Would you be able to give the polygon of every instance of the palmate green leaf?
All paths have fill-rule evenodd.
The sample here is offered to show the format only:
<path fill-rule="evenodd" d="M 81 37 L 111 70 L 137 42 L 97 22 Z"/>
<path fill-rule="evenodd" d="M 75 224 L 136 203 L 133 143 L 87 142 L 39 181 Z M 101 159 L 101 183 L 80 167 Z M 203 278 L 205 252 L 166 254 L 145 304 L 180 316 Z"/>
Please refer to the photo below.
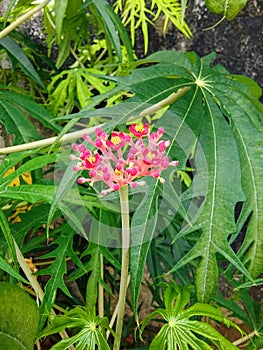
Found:
<path fill-rule="evenodd" d="M 125 122 L 129 116 L 140 112 L 150 105 L 151 102 L 157 103 L 157 96 L 163 98 L 175 91 L 182 86 L 182 81 L 174 83 L 170 80 L 160 78 L 161 73 L 171 75 L 174 70 L 169 67 L 162 72 L 162 66 L 156 73 L 156 67 L 151 69 L 151 73 L 157 75 L 160 88 L 160 92 L 156 95 L 152 93 L 152 89 L 147 90 L 148 79 L 150 84 L 152 84 L 152 75 L 145 70 L 145 76 L 135 71 L 134 76 L 127 78 L 120 78 L 120 88 L 124 87 L 127 81 L 131 90 L 141 95 L 141 83 L 145 83 L 146 89 L 142 92 L 148 91 L 153 97 L 144 96 L 144 101 L 137 100 L 137 95 L 128 103 L 108 109 L 108 113 L 115 116 L 113 120 L 105 126 L 104 130 L 114 124 Z M 146 220 L 141 215 L 141 210 L 134 214 L 132 225 L 136 230 L 132 234 L 133 241 L 131 251 L 131 289 L 134 311 L 136 310 L 136 305 L 145 262 L 156 223 L 154 220 Z M 173 143 L 179 142 L 181 148 L 177 148 L 180 153 L 176 159 L 179 157 L 183 166 L 189 156 L 195 141 L 195 137 L 191 138 L 189 137 L 185 138 L 184 132 L 185 128 L 180 118 L 175 119 L 171 119 L 171 115 L 167 115 L 166 120 L 166 124 Z M 189 124 L 193 123 L 196 127 L 195 131 L 198 135 L 201 121 L 199 110 L 195 112 L 197 104 L 200 98 L 196 97 L 197 89 L 193 89 L 189 94 L 190 106 L 184 102 L 182 103 L 178 102 L 180 116 L 185 119 L 189 117 Z M 158 190 L 157 181 L 151 179 L 154 190 L 151 200 L 142 208 L 145 212 L 147 218 L 152 216 L 152 212 L 156 212 L 156 195 Z M 179 66 L 178 71 L 189 79 L 191 77 L 188 71 L 183 67 Z M 103 115 L 107 110 L 100 110 L 96 113 Z M 180 56 L 182 61 L 187 61 L 184 57 Z M 137 220 L 141 221 L 141 226 L 135 221 Z M 114 108 L 118 111 L 114 114 Z M 196 136 L 192 132 L 190 136 Z M 141 242 L 144 245 L 140 246 Z"/>
<path fill-rule="evenodd" d="M 249 203 L 255 201 L 255 196 L 247 190 L 241 177 L 241 163 L 244 170 L 247 166 L 248 158 L 244 158 L 237 136 L 233 131 L 232 124 L 227 122 L 231 118 L 231 114 L 225 119 L 228 101 L 232 101 L 233 92 L 237 94 L 233 100 L 233 108 L 238 95 L 238 103 L 244 102 L 239 112 L 243 118 L 250 118 L 252 124 L 258 127 L 262 121 L 262 116 L 259 112 L 258 92 L 254 93 L 255 89 L 245 81 L 238 81 L 221 66 L 210 67 L 215 55 L 210 55 L 201 59 L 194 53 L 180 53 L 173 51 L 163 51 L 151 55 L 146 61 L 152 65 L 134 70 L 128 77 L 112 77 L 111 80 L 117 84 L 115 91 L 128 91 L 133 93 L 133 97 L 119 105 L 119 113 L 114 114 L 114 109 L 107 108 L 96 111 L 97 115 L 103 115 L 112 116 L 111 121 L 105 124 L 104 130 L 108 130 L 125 123 L 133 114 L 136 118 L 142 110 L 166 98 L 184 87 L 191 88 L 180 99 L 169 106 L 161 118 L 155 125 L 164 127 L 166 133 L 165 137 L 171 141 L 171 145 L 168 150 L 169 159 L 179 159 L 179 167 L 184 169 L 187 161 L 194 150 L 195 175 L 190 189 L 182 195 L 182 201 L 188 202 L 192 199 L 201 199 L 202 204 L 191 217 L 192 223 L 183 226 L 180 233 L 175 233 L 177 239 L 197 230 L 201 231 L 201 237 L 194 246 L 172 269 L 172 272 L 197 259 L 196 284 L 199 300 L 208 300 L 217 284 L 217 262 L 221 255 L 230 262 L 248 278 L 249 274 L 240 260 L 230 247 L 228 237 L 237 232 L 238 228 L 234 220 L 235 209 L 236 203 L 245 200 Z M 148 250 L 145 246 L 142 254 L 137 254 L 137 262 L 133 261 L 131 268 L 134 277 L 142 270 L 142 265 Z M 258 195 L 257 203 L 261 203 L 261 180 L 257 174 L 254 186 Z M 136 278 L 136 288 L 133 287 L 133 301 L 138 297 L 140 274 Z M 248 135 L 251 152 L 258 143 Z M 150 238 L 150 232 L 154 225 L 147 232 L 147 222 L 141 236 L 147 233 Z M 155 199 L 160 188 L 156 186 L 152 195 Z M 261 174 L 257 164 L 253 169 L 254 173 Z M 156 201 L 149 201 L 147 205 L 156 206 Z M 144 211 L 150 213 L 153 208 L 144 207 Z M 246 220 L 248 211 L 241 213 Z M 129 109 L 129 103 L 133 103 L 133 107 Z M 144 237 L 139 237 L 142 243 Z M 258 221 L 260 215 L 255 217 Z M 244 127 L 241 132 L 246 132 Z M 257 241 L 259 236 L 254 236 Z"/>
<path fill-rule="evenodd" d="M 64 339 L 53 346 L 52 349 L 63 350 L 68 349 L 71 345 L 75 344 L 75 349 L 83 350 L 86 349 L 95 349 L 97 344 L 98 349 L 105 350 L 110 350 L 110 348 L 105 337 L 105 330 L 109 330 L 113 334 L 114 334 L 109 326 L 107 318 L 100 318 L 95 315 L 94 310 L 96 309 L 91 309 L 77 306 L 73 309 L 66 311 L 64 315 L 60 315 L 56 316 L 48 326 L 41 332 L 40 337 L 42 337 L 59 332 L 66 328 L 70 328 L 81 329 L 75 335 L 69 338 Z"/>
<path fill-rule="evenodd" d="M 233 106 L 229 118 L 238 104 L 243 104 L 237 113 L 248 120 L 252 118 L 254 124 L 262 124 L 262 115 L 256 94 L 255 98 L 251 93 L 251 84 L 246 85 L 236 81 L 221 67 L 210 68 L 210 61 L 213 57 L 207 57 L 200 61 L 195 55 L 187 55 L 194 64 L 192 70 L 196 77 L 195 83 L 199 84 L 205 107 L 198 106 L 197 110 L 202 110 L 203 118 L 203 127 L 200 133 L 199 140 L 207 165 L 207 169 L 203 168 L 204 163 L 196 162 L 197 172 L 192 185 L 197 187 L 196 195 L 205 195 L 205 202 L 195 228 L 202 229 L 203 234 L 195 246 L 179 263 L 176 268 L 198 257 L 200 259 L 196 275 L 196 286 L 200 300 L 208 300 L 217 284 L 217 253 L 221 254 L 246 276 L 250 277 L 240 260 L 231 249 L 227 240 L 228 236 L 237 230 L 234 220 L 235 203 L 244 200 L 243 190 L 247 199 L 247 203 L 251 203 L 252 198 L 256 198 L 257 203 L 262 203 L 262 182 L 261 167 L 257 165 L 253 168 L 253 172 L 257 174 L 253 179 L 254 193 L 248 191 L 241 176 L 251 161 L 247 158 L 242 157 L 242 149 L 236 136 L 231 127 L 226 121 L 222 107 Z M 259 141 L 253 137 L 243 123 L 242 133 L 246 135 L 246 144 L 253 144 L 250 154 L 255 147 L 259 150 Z M 261 241 L 259 236 L 260 216 L 254 215 L 257 223 L 251 225 L 258 228 L 254 234 L 255 240 L 254 247 L 260 247 Z M 260 162 L 259 157 L 256 152 L 248 158 L 256 159 Z M 180 101 L 171 107 L 177 112 Z M 257 259 L 261 260 L 262 250 L 257 252 Z M 207 177 L 207 190 L 202 186 Z M 159 57 L 164 58 L 166 53 L 161 53 Z M 195 73 L 195 68 L 199 68 L 199 74 Z M 172 59 L 172 53 L 168 53 L 168 57 Z M 167 125 L 162 118 L 163 126 Z M 187 99 L 188 94 L 181 99 Z M 254 249 L 251 257 L 257 251 Z M 254 259 L 250 266 L 254 266 Z M 238 91 L 233 97 L 234 91 Z"/>
<path fill-rule="evenodd" d="M 211 325 L 203 321 L 192 320 L 191 317 L 196 318 L 196 316 L 207 317 L 217 321 L 222 322 L 228 326 L 232 326 L 239 329 L 235 324 L 223 316 L 221 309 L 208 304 L 200 303 L 196 303 L 189 307 L 184 309 L 189 302 L 190 298 L 190 294 L 187 287 L 183 286 L 178 286 L 173 280 L 171 284 L 165 283 L 166 288 L 163 294 L 165 308 L 159 308 L 155 310 L 143 320 L 142 325 L 141 332 L 143 332 L 146 325 L 153 317 L 159 314 L 166 322 L 161 328 L 159 332 L 154 338 L 148 349 L 156 349 L 169 350 L 180 349 L 187 350 L 191 349 L 198 350 L 212 350 L 214 347 L 210 344 L 215 344 L 218 350 L 223 350 L 227 349 L 236 350 L 238 349 L 225 338 Z M 184 300 L 183 305 L 179 300 Z M 177 304 L 182 304 L 180 308 Z"/>
<path fill-rule="evenodd" d="M 193 87 L 186 95 L 186 101 L 180 99 L 176 104 L 176 115 L 167 113 L 159 124 L 168 130 L 168 137 L 172 140 L 172 145 L 169 150 L 170 157 L 174 159 L 180 159 L 183 168 L 195 143 L 196 138 L 199 134 L 202 120 L 202 109 L 200 112 L 201 97 L 193 81 L 194 76 L 190 69 L 192 68 L 191 61 L 183 54 L 176 53 L 174 58 L 168 57 L 172 55 L 163 56 L 169 64 L 159 65 L 145 69 L 134 70 L 130 77 L 118 77 L 112 79 L 118 84 L 118 88 L 123 90 L 128 89 L 136 95 L 126 103 L 124 103 L 119 106 L 93 112 L 114 116 L 113 120 L 105 125 L 105 129 L 112 127 L 117 124 L 123 123 L 132 115 L 138 115 L 141 111 L 171 94 L 186 85 L 193 85 Z M 137 241 L 141 243 L 146 242 L 142 247 L 133 244 L 131 251 L 131 285 L 133 304 L 135 311 L 144 266 L 153 231 L 155 230 L 155 223 L 151 220 L 146 221 L 141 230 L 137 230 L 132 237 L 133 242 Z M 156 210 L 156 200 L 150 200 L 143 209 L 148 215 Z M 156 198 L 157 190 L 157 182 L 152 180 L 154 191 L 151 198 Z M 139 216 L 139 212 L 134 214 L 133 224 Z M 187 119 L 189 129 L 186 128 L 184 123 Z M 176 60 L 177 65 L 170 63 Z M 158 60 L 157 58 L 153 57 L 153 61 Z"/>
<path fill-rule="evenodd" d="M 189 99 L 189 104 L 184 101 L 179 100 L 176 105 L 177 111 L 181 118 L 176 118 L 168 113 L 162 117 L 161 121 L 158 126 L 165 126 L 168 131 L 168 136 L 174 146 L 179 144 L 177 151 L 177 155 L 175 155 L 174 148 L 169 148 L 169 154 L 172 159 L 180 159 L 183 168 L 190 153 L 195 141 L 196 134 L 198 135 L 203 114 L 198 111 L 198 103 L 201 103 L 200 97 L 197 96 L 197 89 L 194 88 L 186 94 Z M 133 307 L 136 315 L 136 307 L 142 278 L 147 255 L 156 226 L 156 221 L 150 218 L 153 212 L 157 211 L 157 196 L 158 191 L 157 181 L 151 179 L 153 190 L 149 190 L 151 194 L 149 202 L 145 203 L 143 208 L 135 213 L 133 217 L 131 226 L 137 229 L 131 233 L 132 241 L 143 243 L 141 246 L 135 243 L 131 248 L 131 292 Z M 151 100 L 156 102 L 156 95 L 160 95 L 165 98 L 169 93 L 176 91 L 181 86 L 182 82 L 179 78 L 175 84 L 170 80 L 160 77 L 161 73 L 169 75 L 176 74 L 174 70 L 171 74 L 172 67 L 160 67 L 160 71 L 156 70 L 156 65 L 151 70 L 152 75 L 146 71 L 144 76 L 141 72 L 134 72 L 134 77 L 129 77 L 129 88 L 134 92 L 142 95 L 141 84 L 143 83 L 145 87 L 144 92 L 154 97 L 144 96 L 144 103 L 138 102 L 138 108 L 143 109 L 148 105 L 149 106 Z M 189 130 L 186 129 L 182 119 L 188 121 L 189 125 L 195 125 L 195 131 L 190 133 L 190 137 L 185 137 L 185 133 L 189 136 Z M 154 74 L 158 77 L 158 83 L 160 87 L 159 93 L 153 95 L 152 91 L 157 92 L 153 88 Z M 190 73 L 183 67 L 179 66 L 178 71 L 189 79 Z M 135 220 L 143 221 L 143 225 L 139 225 Z M 185 61 L 185 56 L 180 58 Z M 151 89 L 146 87 L 151 84 Z M 142 215 L 142 210 L 147 214 Z M 163 196 L 166 192 L 160 192 Z M 131 102 L 136 99 L 136 96 Z M 131 84 L 132 79 L 134 83 Z"/>
<path fill-rule="evenodd" d="M 69 328 L 78 327 L 84 326 L 85 324 L 86 323 L 93 320 L 93 312 L 90 311 L 92 310 L 87 310 L 83 307 L 79 306 L 76 306 L 75 308 L 66 311 L 65 314 L 61 314 L 56 316 L 39 335 L 40 338 L 52 334 L 57 333 L 63 330 L 67 327 Z"/>
<path fill-rule="evenodd" d="M 69 70 L 65 70 L 54 77 L 48 87 L 50 98 L 49 108 L 53 113 L 62 115 L 71 113 L 74 107 L 80 108 L 84 108 L 91 102 L 90 99 L 96 91 L 102 94 L 111 88 L 111 85 L 105 86 L 102 79 L 97 75 L 105 73 L 93 68 L 76 68 Z"/>
<path fill-rule="evenodd" d="M 198 296 L 208 301 L 217 283 L 217 253 L 222 254 L 249 278 L 247 271 L 229 246 L 227 239 L 228 235 L 236 231 L 236 226 L 234 220 L 234 210 L 237 202 L 245 199 L 242 191 L 240 173 L 239 156 L 236 143 L 230 127 L 225 120 L 222 112 L 216 102 L 218 85 L 216 79 L 224 81 L 224 95 L 227 87 L 230 96 L 232 92 L 232 79 L 224 72 L 219 77 L 217 67 L 213 76 L 213 70 L 209 66 L 212 57 L 199 60 L 197 56 L 191 54 L 182 56 L 177 53 L 163 52 L 152 55 L 151 59 L 164 63 L 154 67 L 155 73 L 150 68 L 146 69 L 148 74 L 144 76 L 144 69 L 138 69 L 134 75 L 140 85 L 140 89 L 136 83 L 132 84 L 132 76 L 129 77 L 129 89 L 144 97 L 146 101 L 150 101 L 149 94 L 157 96 L 167 90 L 169 79 L 173 79 L 173 84 L 182 83 L 181 77 L 176 74 L 185 72 L 184 76 L 188 78 L 191 74 L 194 79 L 193 84 L 197 85 L 198 90 L 191 100 L 189 92 L 170 108 L 178 115 L 181 110 L 180 105 L 185 105 L 185 110 L 192 116 L 187 119 L 188 114 L 182 115 L 181 119 L 187 122 L 198 136 L 200 131 L 196 132 L 198 128 L 194 124 L 194 120 L 205 114 L 204 126 L 200 135 L 200 143 L 207 162 L 206 166 L 210 169 L 209 178 L 206 169 L 199 169 L 200 173 L 197 177 L 194 185 L 199 182 L 198 188 L 202 189 L 201 193 L 195 194 L 206 196 L 206 200 L 201 215 L 195 228 L 202 228 L 203 234 L 201 239 L 190 253 L 184 257 L 176 268 L 180 267 L 194 259 L 200 256 L 201 260 L 198 266 L 197 275 L 201 277 L 200 282 L 196 282 L 198 286 Z M 164 115 L 158 125 L 165 126 L 177 141 L 180 134 L 180 127 L 177 131 L 173 129 L 174 121 Z M 248 100 L 249 90 L 242 84 L 240 98 Z M 204 109 L 198 99 L 204 98 L 206 109 Z M 154 79 L 157 75 L 160 91 L 154 83 Z M 206 83 L 204 77 L 209 75 L 206 89 L 201 86 Z M 169 76 L 166 80 L 166 89 L 164 89 L 163 76 Z M 202 188 L 205 179 L 209 189 Z M 189 113 L 189 108 L 193 105 L 196 101 L 195 108 Z M 173 66 L 167 62 L 175 62 L 174 72 L 172 75 Z M 147 88 L 147 82 L 151 80 L 151 89 Z M 197 115 L 191 124 L 187 121 Z M 171 148 L 170 156 L 175 150 Z M 148 93 L 143 94 L 142 89 Z M 185 79 L 185 84 L 190 82 Z M 215 94 L 214 98 L 210 97 Z M 201 257 L 204 252 L 205 256 Z"/>

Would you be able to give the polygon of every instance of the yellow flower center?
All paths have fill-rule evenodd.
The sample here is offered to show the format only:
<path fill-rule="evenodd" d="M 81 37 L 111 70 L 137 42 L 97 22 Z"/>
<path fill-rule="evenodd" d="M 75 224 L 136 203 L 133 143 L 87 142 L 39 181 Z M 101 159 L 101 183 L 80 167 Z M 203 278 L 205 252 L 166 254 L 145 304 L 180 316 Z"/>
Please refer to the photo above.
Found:
<path fill-rule="evenodd" d="M 95 163 L 96 159 L 96 157 L 95 156 L 91 156 L 86 159 L 91 163 Z"/>
<path fill-rule="evenodd" d="M 116 145 L 120 144 L 121 140 L 119 136 L 115 136 L 111 137 L 111 142 L 115 145 Z"/>
<path fill-rule="evenodd" d="M 155 158 L 155 154 L 151 152 L 148 152 L 147 154 L 147 158 L 151 159 L 151 160 Z"/>
<path fill-rule="evenodd" d="M 117 176 L 121 175 L 121 171 L 117 169 L 114 170 L 114 171 Z"/>
<path fill-rule="evenodd" d="M 139 125 L 138 123 L 135 127 L 136 132 L 143 132 L 144 130 L 144 126 L 141 122 Z"/>

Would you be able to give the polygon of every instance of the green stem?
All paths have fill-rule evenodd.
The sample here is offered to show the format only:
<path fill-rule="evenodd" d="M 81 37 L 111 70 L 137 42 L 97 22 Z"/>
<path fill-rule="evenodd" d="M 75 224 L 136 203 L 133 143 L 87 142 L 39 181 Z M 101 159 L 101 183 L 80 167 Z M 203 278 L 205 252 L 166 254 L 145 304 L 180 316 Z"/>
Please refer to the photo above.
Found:
<path fill-rule="evenodd" d="M 0 39 L 1 39 L 10 33 L 10 32 L 16 28 L 22 23 L 28 19 L 33 15 L 38 12 L 50 2 L 50 0 L 45 0 L 45 1 L 24 14 L 25 15 L 20 16 L 17 20 L 12 23 L 0 32 Z"/>
<path fill-rule="evenodd" d="M 129 213 L 128 191 L 128 187 L 127 185 L 120 188 L 120 198 L 122 221 L 122 266 L 120 284 L 118 313 L 116 327 L 116 335 L 113 350 L 120 350 L 120 345 L 122 332 L 125 309 L 126 295 L 128 282 L 129 272 L 129 256 L 130 236 Z"/>
<path fill-rule="evenodd" d="M 104 317 L 104 289 L 100 282 L 98 286 L 98 314 L 100 318 Z M 104 279 L 103 260 L 103 254 L 100 254 L 101 272 L 101 277 L 102 281 Z"/>

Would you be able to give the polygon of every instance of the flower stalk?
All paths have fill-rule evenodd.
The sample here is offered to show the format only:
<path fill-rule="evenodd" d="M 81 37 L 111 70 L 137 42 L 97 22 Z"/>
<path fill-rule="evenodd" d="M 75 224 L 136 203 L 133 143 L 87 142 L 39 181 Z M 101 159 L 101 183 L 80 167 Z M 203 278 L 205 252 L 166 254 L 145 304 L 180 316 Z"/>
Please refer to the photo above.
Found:
<path fill-rule="evenodd" d="M 116 326 L 116 335 L 113 350 L 119 350 L 120 346 L 123 324 L 124 317 L 125 311 L 125 305 L 129 274 L 129 256 L 130 252 L 129 248 L 130 244 L 130 234 L 129 213 L 128 190 L 128 185 L 121 187 L 119 192 L 120 198 L 121 209 L 122 225 L 122 265 L 121 274 L 119 295 L 118 308 L 118 312 Z"/>
<path fill-rule="evenodd" d="M 130 224 L 129 209 L 128 186 L 133 189 L 142 186 L 146 186 L 146 182 L 142 178 L 149 176 L 159 180 L 163 184 L 165 180 L 161 176 L 162 171 L 171 166 L 177 166 L 178 161 L 169 161 L 166 150 L 170 145 L 170 141 L 162 139 L 165 130 L 160 126 L 156 131 L 150 132 L 150 125 L 141 123 L 137 124 L 133 124 L 129 126 L 129 133 L 114 131 L 109 136 L 100 128 L 95 128 L 96 138 L 93 140 L 87 133 L 81 137 L 88 143 L 88 147 L 83 143 L 73 144 L 71 148 L 78 153 L 70 155 L 70 160 L 77 161 L 72 167 L 74 171 L 84 171 L 85 176 L 78 178 L 78 182 L 81 186 L 86 183 L 93 187 L 96 182 L 103 182 L 105 187 L 100 194 L 104 196 L 113 191 L 119 191 L 121 211 L 122 227 L 121 235 L 122 259 L 119 298 L 116 310 L 117 317 L 113 350 L 119 350 L 121 341 L 129 276 L 130 252 Z M 102 315 L 102 300 L 99 300 L 99 311 Z M 91 144 L 93 149 L 89 149 Z"/>

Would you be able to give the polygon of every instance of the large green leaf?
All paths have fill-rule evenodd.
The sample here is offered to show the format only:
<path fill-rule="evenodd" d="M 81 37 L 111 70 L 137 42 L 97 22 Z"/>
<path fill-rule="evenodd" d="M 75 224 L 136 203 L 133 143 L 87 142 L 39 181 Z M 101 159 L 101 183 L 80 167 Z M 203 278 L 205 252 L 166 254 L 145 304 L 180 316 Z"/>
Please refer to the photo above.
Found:
<path fill-rule="evenodd" d="M 180 53 L 172 51 L 162 51 L 149 56 L 148 61 L 154 63 L 148 67 L 138 68 L 127 77 L 115 77 L 111 79 L 117 84 L 116 90 L 125 90 L 134 93 L 133 97 L 119 106 L 124 113 L 114 115 L 114 109 L 103 109 L 95 112 L 101 115 L 111 113 L 115 117 L 105 125 L 105 130 L 126 122 L 130 115 L 137 115 L 144 109 L 158 102 L 187 85 L 191 89 L 168 108 L 156 125 L 165 127 L 166 137 L 172 141 L 168 152 L 170 159 L 179 159 L 179 167 L 184 167 L 191 154 L 195 150 L 193 162 L 196 168 L 194 179 L 189 190 L 182 194 L 181 199 L 188 205 L 186 209 L 193 221 L 183 226 L 180 233 L 174 232 L 177 238 L 186 236 L 191 232 L 201 229 L 201 237 L 193 247 L 172 270 L 173 271 L 198 258 L 196 274 L 196 286 L 200 300 L 208 300 L 217 284 L 217 260 L 223 256 L 248 278 L 251 278 L 239 257 L 233 252 L 228 241 L 229 236 L 239 231 L 234 219 L 236 204 L 246 199 L 248 203 L 255 202 L 255 194 L 248 190 L 241 177 L 241 171 L 249 165 L 251 157 L 245 158 L 237 134 L 233 131 L 232 126 L 225 117 L 225 111 L 229 101 L 233 100 L 233 108 L 236 100 L 243 104 L 239 111 L 249 124 L 262 124 L 261 106 L 257 100 L 259 95 L 254 83 L 246 79 L 237 79 L 221 66 L 210 67 L 215 55 L 210 55 L 201 59 L 194 53 Z M 149 247 L 143 247 L 143 254 L 137 254 L 137 264 L 134 260 L 131 266 L 131 274 L 136 277 L 136 287 L 133 286 L 134 300 L 138 297 L 138 292 L 141 279 L 142 266 Z M 258 175 L 253 177 L 254 181 L 253 187 L 256 191 L 257 205 L 262 202 L 262 179 L 260 166 L 255 166 L 252 171 Z M 258 145 L 258 141 L 251 137 L 249 130 L 243 127 L 241 132 L 246 135 L 246 145 L 249 141 L 251 153 Z M 151 212 L 151 207 L 156 205 L 155 201 L 149 201 L 144 209 L 145 212 Z M 253 250 L 253 260 L 260 259 L 261 253 L 258 248 Z M 253 247 L 260 247 L 260 241 L 259 234 L 255 234 Z M 199 207 L 189 205 L 189 201 L 199 198 Z M 251 226 L 259 228 L 260 214 L 254 214 L 257 224 Z M 142 237 L 148 230 L 146 222 Z M 247 210 L 242 213 L 243 219 L 247 216 Z M 127 111 L 130 102 L 134 107 Z M 253 248 L 247 244 L 248 251 Z M 255 153 L 252 158 L 258 158 Z M 195 213 L 189 212 L 194 208 Z M 154 199 L 156 192 L 152 194 Z"/>
<path fill-rule="evenodd" d="M 211 343 L 215 344 L 217 349 L 222 350 L 228 349 L 237 350 L 237 347 L 230 342 L 209 324 L 202 319 L 202 321 L 192 320 L 191 317 L 201 316 L 205 316 L 217 321 L 221 322 L 229 326 L 233 326 L 238 329 L 238 327 L 228 319 L 224 317 L 220 309 L 211 305 L 203 303 L 197 303 L 185 308 L 189 303 L 190 295 L 188 287 L 175 285 L 177 284 L 173 282 L 169 284 L 164 283 L 166 287 L 163 294 L 163 301 L 166 308 L 158 308 L 148 315 L 142 323 L 142 327 L 141 331 L 143 331 L 146 325 L 154 316 L 159 315 L 166 321 L 150 345 L 149 349 L 154 350 L 162 349 L 163 350 L 175 349 L 186 350 L 190 349 L 199 350 L 213 350 Z"/>
<path fill-rule="evenodd" d="M 237 233 L 240 227 L 234 220 L 236 203 L 240 202 L 255 203 L 260 210 L 262 201 L 262 168 L 256 163 L 251 177 L 256 194 L 246 186 L 243 173 L 248 166 L 251 170 L 250 159 L 259 159 L 257 153 L 244 158 L 244 144 L 241 148 L 240 140 L 231 123 L 235 124 L 232 110 L 227 114 L 228 107 L 239 105 L 238 113 L 257 129 L 262 125 L 262 105 L 258 102 L 259 90 L 253 81 L 234 76 L 221 66 L 210 67 L 216 55 L 210 55 L 201 59 L 194 53 L 182 53 L 171 51 L 162 51 L 149 56 L 147 62 L 153 62 L 148 67 L 138 68 L 128 76 L 111 78 L 117 85 L 114 91 L 130 91 L 134 96 L 120 105 L 91 112 L 87 111 L 86 117 L 93 116 L 111 116 L 112 120 L 105 124 L 104 129 L 108 131 L 117 125 L 125 124 L 131 116 L 137 116 L 146 108 L 151 107 L 151 115 L 154 121 L 155 116 L 152 107 L 175 92 L 185 87 L 190 88 L 179 100 L 166 107 L 154 126 L 163 126 L 166 132 L 165 137 L 172 140 L 168 152 L 169 158 L 179 160 L 179 167 L 184 169 L 187 161 L 192 161 L 195 169 L 194 178 L 190 188 L 182 193 L 181 200 L 184 205 L 188 217 L 180 232 L 174 232 L 174 240 L 186 237 L 189 233 L 197 230 L 202 233 L 200 237 L 189 251 L 172 269 L 172 272 L 197 259 L 196 284 L 199 300 L 209 300 L 217 284 L 218 271 L 217 267 L 218 259 L 223 256 L 248 278 L 251 278 L 242 261 L 242 250 L 239 257 L 233 252 L 228 241 L 230 236 Z M 148 243 L 136 252 L 131 267 L 133 302 L 133 308 L 138 296 L 142 270 L 149 247 Z M 261 240 L 259 231 L 262 214 L 254 214 L 255 223 L 248 223 L 258 230 L 254 235 L 254 245 L 244 245 L 254 266 L 254 261 L 261 261 L 260 245 Z M 256 148 L 260 150 L 257 138 L 252 138 L 248 128 L 239 129 L 250 148 L 250 154 Z M 147 220 L 138 240 L 145 242 L 144 235 L 151 236 L 150 232 L 156 228 Z M 156 201 L 148 201 L 145 205 L 144 212 L 155 212 Z M 239 222 L 245 222 L 251 209 L 247 209 L 242 212 Z M 168 195 L 169 201 L 173 201 L 173 191 L 163 191 L 162 195 Z M 154 199 L 160 188 L 156 186 L 152 195 Z M 178 202 L 178 196 L 174 199 Z"/>

